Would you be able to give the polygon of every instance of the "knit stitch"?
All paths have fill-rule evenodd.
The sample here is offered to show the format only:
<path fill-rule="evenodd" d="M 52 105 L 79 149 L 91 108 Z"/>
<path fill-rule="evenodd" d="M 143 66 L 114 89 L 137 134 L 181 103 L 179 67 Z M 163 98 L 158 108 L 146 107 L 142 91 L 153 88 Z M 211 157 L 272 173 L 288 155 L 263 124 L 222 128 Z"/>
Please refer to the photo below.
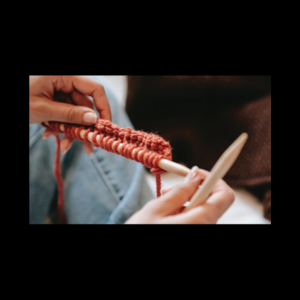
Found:
<path fill-rule="evenodd" d="M 54 131 L 61 132 L 68 136 L 81 141 L 88 141 L 88 134 L 92 132 L 91 143 L 96 147 L 100 147 L 105 150 L 123 156 L 127 158 L 141 163 L 152 170 L 150 171 L 156 175 L 157 198 L 161 195 L 161 181 L 160 174 L 167 172 L 158 166 L 158 162 L 162 159 L 172 160 L 171 145 L 158 135 L 134 130 L 129 127 L 123 128 L 106 120 L 98 118 L 96 124 L 92 126 L 86 126 L 70 124 L 65 124 L 58 122 L 52 122 L 42 123 L 42 125 Z M 60 141 L 59 136 L 56 136 L 56 143 L 57 143 L 54 172 L 55 174 L 58 186 L 58 208 L 60 219 L 60 223 L 65 223 L 65 216 L 63 210 L 63 181 L 61 175 L 59 159 L 60 157 Z M 83 130 L 86 130 L 82 138 L 79 133 Z"/>

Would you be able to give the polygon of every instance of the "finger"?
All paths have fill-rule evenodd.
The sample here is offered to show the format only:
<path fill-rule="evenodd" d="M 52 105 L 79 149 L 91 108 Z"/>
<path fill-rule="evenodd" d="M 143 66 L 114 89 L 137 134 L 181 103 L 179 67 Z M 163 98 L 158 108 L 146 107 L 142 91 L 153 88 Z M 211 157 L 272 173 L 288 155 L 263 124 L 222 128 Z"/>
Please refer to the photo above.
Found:
<path fill-rule="evenodd" d="M 89 108 L 84 106 L 80 106 L 64 103 L 56 102 L 42 98 L 39 102 L 39 106 L 37 110 L 36 109 L 36 114 L 40 113 L 41 117 L 40 122 L 47 121 L 56 121 L 66 123 L 78 124 L 87 125 L 92 125 L 96 123 L 97 117 L 95 111 Z M 47 116 L 47 120 L 43 120 L 44 116 Z"/>
<path fill-rule="evenodd" d="M 233 203 L 235 198 L 235 193 L 228 185 L 226 189 L 224 185 L 224 189 L 214 192 L 202 206 L 202 210 L 201 212 L 202 214 L 207 216 L 208 220 L 212 223 L 216 223 L 217 221 Z"/>
<path fill-rule="evenodd" d="M 173 189 L 173 187 L 169 187 L 171 188 L 162 189 L 162 192 L 161 190 L 162 195 L 166 194 L 168 192 L 172 189 Z"/>
<path fill-rule="evenodd" d="M 80 106 L 84 106 L 92 109 L 94 108 L 92 100 L 87 96 L 82 94 L 76 90 L 75 90 L 71 93 L 71 97 L 73 104 L 75 104 Z"/>
<path fill-rule="evenodd" d="M 220 188 L 223 189 L 224 187 L 224 183 L 226 186 L 226 183 L 222 180 L 221 179 L 217 181 L 214 187 L 212 192 L 214 192 L 220 189 Z M 204 179 L 208 177 L 207 176 L 211 174 L 209 171 L 203 169 L 199 169 L 200 171 L 204 176 L 203 180 Z"/>
<path fill-rule="evenodd" d="M 64 154 L 69 150 L 74 140 L 74 139 L 66 135 L 64 135 L 64 137 L 61 141 L 60 146 L 61 152 Z"/>
<path fill-rule="evenodd" d="M 83 148 L 86 153 L 91 157 L 89 158 L 92 158 L 94 150 L 94 146 L 89 142 L 85 141 L 83 141 Z"/>
<path fill-rule="evenodd" d="M 91 78 L 90 78 L 86 76 L 73 76 L 69 78 L 71 79 L 74 87 L 74 88 L 80 92 L 80 93 L 88 96 L 92 96 L 97 110 L 100 114 L 100 117 L 107 120 L 111 121 L 111 112 L 109 102 L 106 95 L 104 87 L 99 83 Z"/>
<path fill-rule="evenodd" d="M 198 167 L 193 167 L 182 183 L 178 185 L 165 194 L 158 198 L 153 204 L 157 206 L 156 213 L 163 215 L 169 215 L 174 213 L 178 211 L 182 207 L 185 202 L 189 201 L 198 188 L 199 185 L 203 179 L 204 175 Z"/>
<path fill-rule="evenodd" d="M 232 204 L 235 198 L 234 192 L 224 181 L 220 183 L 217 191 L 213 192 L 209 198 L 205 202 L 194 208 L 189 211 L 180 214 L 175 216 L 170 216 L 166 221 L 167 223 L 186 224 L 186 223 L 191 224 L 215 224 L 218 220 L 226 211 Z"/>

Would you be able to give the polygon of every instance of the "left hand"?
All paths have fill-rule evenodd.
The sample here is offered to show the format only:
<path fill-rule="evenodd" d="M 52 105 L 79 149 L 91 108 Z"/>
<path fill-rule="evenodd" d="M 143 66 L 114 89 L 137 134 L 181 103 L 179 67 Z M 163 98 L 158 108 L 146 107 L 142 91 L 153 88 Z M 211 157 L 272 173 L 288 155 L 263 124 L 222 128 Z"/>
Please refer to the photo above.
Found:
<path fill-rule="evenodd" d="M 101 118 L 111 121 L 111 112 L 109 103 L 104 90 L 103 86 L 96 81 L 86 76 L 29 76 L 29 84 L 30 124 L 35 123 L 39 123 L 47 121 L 56 121 L 66 123 L 89 125 L 96 124 L 97 116 L 93 108 L 93 103 L 88 96 L 92 96 L 96 108 L 99 113 Z M 65 136 L 61 142 L 61 150 L 64 154 L 71 146 L 73 139 L 69 137 Z M 88 142 L 83 142 L 84 151 L 89 154 L 93 153 L 93 145 Z M 43 138 L 47 138 L 57 133 L 47 128 L 43 134 Z"/>

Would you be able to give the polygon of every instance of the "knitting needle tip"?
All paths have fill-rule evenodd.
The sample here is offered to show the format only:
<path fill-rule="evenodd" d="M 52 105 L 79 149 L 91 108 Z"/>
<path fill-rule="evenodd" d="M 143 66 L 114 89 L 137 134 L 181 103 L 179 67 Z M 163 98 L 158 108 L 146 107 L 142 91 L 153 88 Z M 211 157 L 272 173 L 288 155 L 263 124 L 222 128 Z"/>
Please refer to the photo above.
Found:
<path fill-rule="evenodd" d="M 166 159 L 162 159 L 158 162 L 158 166 L 162 169 L 169 172 L 174 173 L 181 176 L 185 176 L 189 173 L 190 169 L 184 166 L 179 164 L 172 161 L 170 161 Z"/>
<path fill-rule="evenodd" d="M 181 212 L 185 212 L 198 205 L 207 199 L 211 193 L 217 181 L 225 176 L 225 175 L 234 163 L 238 157 L 248 138 L 248 133 L 242 133 L 225 151 L 218 160 L 211 170 L 210 173 L 204 181 L 202 185 L 201 184 L 201 189 L 198 189 L 191 199 L 189 206 L 185 207 L 185 209 Z"/>

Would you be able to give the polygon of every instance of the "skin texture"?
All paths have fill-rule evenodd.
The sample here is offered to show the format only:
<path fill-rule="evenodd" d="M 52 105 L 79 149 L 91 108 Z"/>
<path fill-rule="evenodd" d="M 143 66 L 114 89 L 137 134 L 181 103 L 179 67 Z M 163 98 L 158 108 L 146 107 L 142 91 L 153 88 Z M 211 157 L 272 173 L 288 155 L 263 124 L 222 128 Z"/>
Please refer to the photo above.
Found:
<path fill-rule="evenodd" d="M 111 112 L 109 103 L 105 93 L 104 87 L 96 81 L 86 76 L 29 76 L 29 103 L 30 113 L 29 117 L 30 124 L 37 123 L 41 123 L 47 121 L 55 121 L 67 123 L 87 125 L 92 125 L 96 123 L 97 116 L 93 108 L 94 106 L 99 113 L 101 118 L 111 121 Z M 73 139 L 66 136 L 61 140 L 61 149 L 64 154 L 71 146 Z M 88 142 L 84 142 L 84 150 L 89 154 L 93 154 L 93 145 Z M 42 138 L 46 138 L 59 133 L 46 129 Z M 85 121 L 85 117 L 89 113 L 90 118 L 91 117 L 89 121 Z M 93 102 L 89 97 L 93 97 Z"/>
<path fill-rule="evenodd" d="M 234 191 L 222 180 L 219 180 L 215 186 L 213 191 L 206 201 L 200 205 L 184 213 L 182 213 L 184 203 L 190 200 L 204 179 L 208 176 L 209 172 L 194 166 L 182 183 L 170 189 L 163 191 L 163 195 L 159 198 L 150 201 L 139 211 L 127 220 L 125 224 L 216 224 L 217 221 L 233 202 L 235 197 Z"/>

